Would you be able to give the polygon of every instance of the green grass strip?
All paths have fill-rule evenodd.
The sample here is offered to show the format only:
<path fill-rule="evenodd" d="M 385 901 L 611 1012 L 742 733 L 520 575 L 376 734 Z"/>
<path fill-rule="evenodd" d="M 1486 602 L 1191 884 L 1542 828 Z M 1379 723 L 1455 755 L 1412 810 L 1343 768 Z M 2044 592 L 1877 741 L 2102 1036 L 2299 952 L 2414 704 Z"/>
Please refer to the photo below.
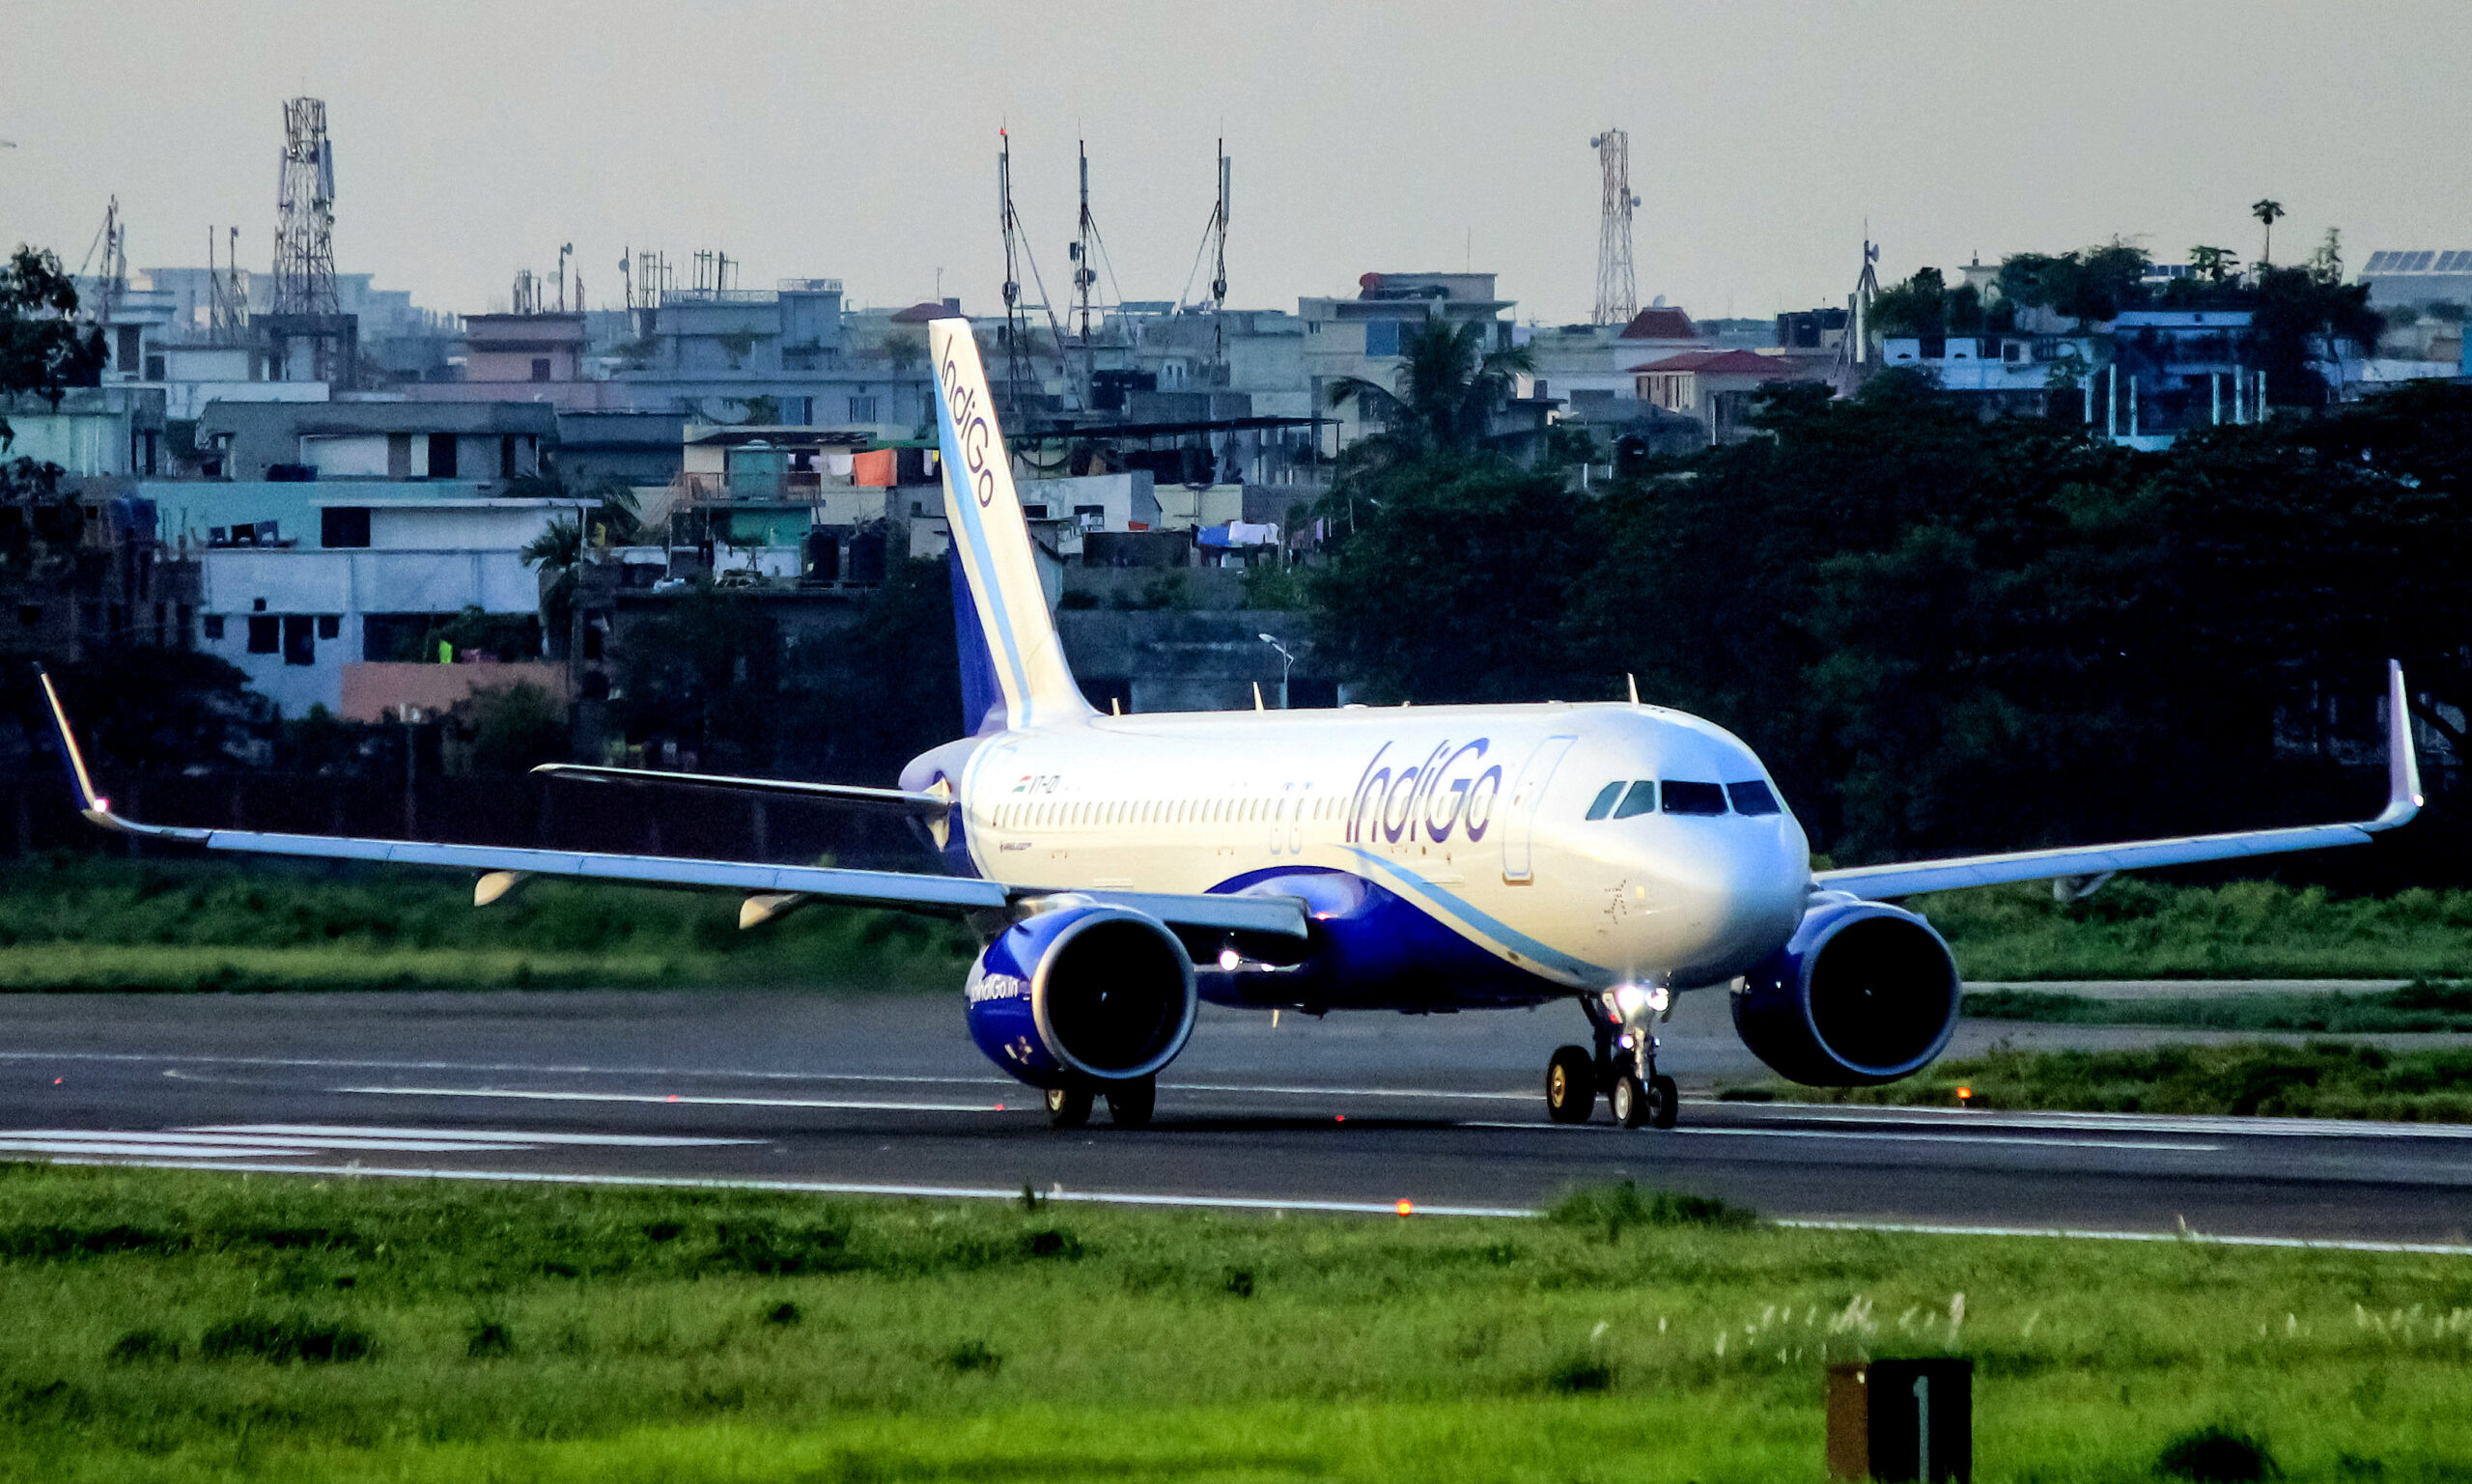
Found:
<path fill-rule="evenodd" d="M 715 1481 L 970 1479 L 1819 1480 L 1822 1367 L 1832 1359 L 1957 1352 L 1977 1360 L 1977 1476 L 1985 1480 L 2145 1478 L 2173 1442 L 2212 1426 L 2259 1440 L 2289 1479 L 2448 1480 L 2472 1464 L 2461 1406 L 2472 1364 L 2472 1261 L 2452 1257 L 1782 1230 L 1714 1202 L 1619 1187 L 1579 1193 L 1544 1220 L 1340 1218 L 800 1197 L 751 1192 L 477 1187 L 14 1165 L 0 1176 L 0 1478 L 60 1480 Z"/>

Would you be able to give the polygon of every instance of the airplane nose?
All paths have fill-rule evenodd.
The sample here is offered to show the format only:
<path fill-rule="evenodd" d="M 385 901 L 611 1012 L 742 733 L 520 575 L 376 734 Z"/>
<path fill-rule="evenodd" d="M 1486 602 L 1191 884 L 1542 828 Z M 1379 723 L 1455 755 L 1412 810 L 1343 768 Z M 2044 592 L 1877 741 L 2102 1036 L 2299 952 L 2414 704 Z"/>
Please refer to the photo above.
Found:
<path fill-rule="evenodd" d="M 1717 822 L 1694 845 L 1674 901 L 1689 943 L 1685 970 L 1694 981 L 1708 982 L 1745 972 L 1790 936 L 1804 910 L 1809 879 L 1808 848 L 1798 827 L 1786 817 L 1768 819 L 1732 817 Z"/>

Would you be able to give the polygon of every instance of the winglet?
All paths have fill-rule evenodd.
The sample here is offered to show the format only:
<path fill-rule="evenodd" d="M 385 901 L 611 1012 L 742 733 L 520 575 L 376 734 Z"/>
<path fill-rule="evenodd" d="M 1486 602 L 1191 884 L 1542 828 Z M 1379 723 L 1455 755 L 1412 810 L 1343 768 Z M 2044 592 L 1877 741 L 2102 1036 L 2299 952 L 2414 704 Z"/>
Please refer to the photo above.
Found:
<path fill-rule="evenodd" d="M 2372 830 L 2391 829 L 2411 820 L 2424 802 L 2409 710 L 2409 698 L 2400 661 L 2389 659 L 2387 755 L 2389 770 L 2389 798 L 2383 812 L 2361 827 Z"/>
<path fill-rule="evenodd" d="M 111 813 L 109 798 L 98 798 L 55 686 L 44 667 L 38 663 L 34 668 L 52 720 L 55 738 L 69 773 L 79 813 L 94 824 L 119 832 L 188 839 L 205 839 L 206 831 L 139 825 Z"/>

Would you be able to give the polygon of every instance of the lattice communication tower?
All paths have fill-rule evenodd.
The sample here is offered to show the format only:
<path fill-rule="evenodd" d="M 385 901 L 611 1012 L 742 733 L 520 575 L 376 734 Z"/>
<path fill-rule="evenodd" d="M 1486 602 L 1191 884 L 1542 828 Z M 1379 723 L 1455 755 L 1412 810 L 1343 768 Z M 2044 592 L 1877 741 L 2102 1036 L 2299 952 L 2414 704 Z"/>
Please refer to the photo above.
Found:
<path fill-rule="evenodd" d="M 1599 324 L 1626 323 L 1637 314 L 1637 294 L 1632 246 L 1633 212 L 1640 204 L 1628 182 L 1628 131 L 1611 128 L 1590 141 L 1599 154 L 1602 177 L 1600 236 L 1592 322 Z"/>
<path fill-rule="evenodd" d="M 333 148 L 327 137 L 323 100 L 300 97 L 284 103 L 286 136 L 279 188 L 279 217 L 273 265 L 272 313 L 290 315 L 333 315 L 339 313 L 331 235 L 334 198 Z"/>

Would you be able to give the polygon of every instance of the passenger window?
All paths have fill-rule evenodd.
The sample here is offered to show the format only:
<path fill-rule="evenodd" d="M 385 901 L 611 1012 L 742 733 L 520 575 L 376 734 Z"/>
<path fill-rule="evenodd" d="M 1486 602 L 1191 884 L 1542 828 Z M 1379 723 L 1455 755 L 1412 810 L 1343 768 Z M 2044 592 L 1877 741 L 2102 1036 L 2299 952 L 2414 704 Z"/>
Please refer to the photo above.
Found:
<path fill-rule="evenodd" d="M 1663 811 L 1669 814 L 1707 816 L 1721 815 L 1727 812 L 1725 790 L 1715 783 L 1707 782 L 1667 780 L 1662 787 Z"/>
<path fill-rule="evenodd" d="M 1589 821 L 1600 821 L 1607 817 L 1621 795 L 1625 785 L 1621 780 L 1607 784 L 1596 797 L 1589 806 L 1585 817 Z"/>
<path fill-rule="evenodd" d="M 1617 820 L 1630 818 L 1654 811 L 1656 807 L 1656 790 L 1653 781 L 1643 780 L 1631 784 L 1627 792 L 1614 810 L 1613 817 Z"/>
<path fill-rule="evenodd" d="M 1728 790 L 1735 812 L 1748 816 L 1774 815 L 1782 812 L 1781 807 L 1769 786 L 1762 780 L 1729 784 Z"/>

